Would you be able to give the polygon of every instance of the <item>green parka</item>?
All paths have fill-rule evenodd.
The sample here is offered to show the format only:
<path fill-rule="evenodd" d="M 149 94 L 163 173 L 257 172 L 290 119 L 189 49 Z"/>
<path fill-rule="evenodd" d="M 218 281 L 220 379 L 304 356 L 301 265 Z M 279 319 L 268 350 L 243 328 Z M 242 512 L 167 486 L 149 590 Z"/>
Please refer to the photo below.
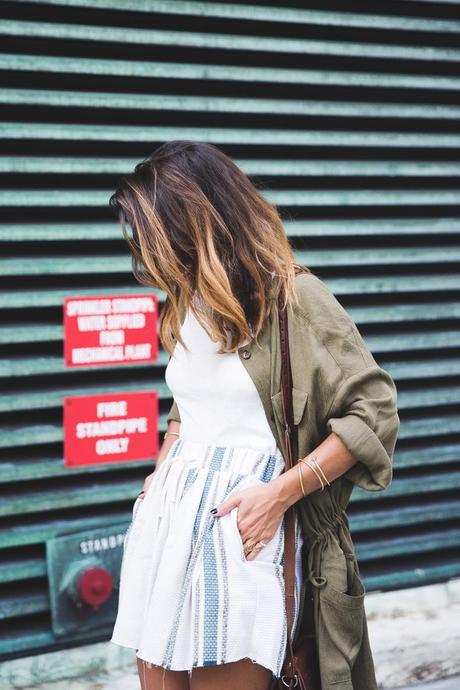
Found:
<path fill-rule="evenodd" d="M 370 491 L 382 491 L 391 484 L 393 454 L 400 425 L 395 384 L 389 373 L 377 365 L 352 319 L 323 281 L 313 274 L 300 273 L 295 278 L 300 301 L 299 306 L 289 305 L 288 332 L 293 382 L 293 415 L 297 431 L 298 447 L 293 447 L 294 459 L 304 457 L 333 431 L 338 435 L 358 462 L 324 489 L 311 493 L 297 502 L 304 541 L 303 559 L 304 571 L 300 613 L 295 638 L 303 627 L 314 629 L 317 640 L 322 690 L 377 690 L 377 686 L 364 605 L 365 589 L 360 575 L 346 510 L 354 485 Z M 276 299 L 272 299 L 266 324 L 259 336 L 259 347 L 254 340 L 238 349 L 239 356 L 259 392 L 267 418 L 280 450 L 285 453 L 282 418 L 280 342 Z M 181 420 L 177 406 L 174 401 L 166 420 Z"/>

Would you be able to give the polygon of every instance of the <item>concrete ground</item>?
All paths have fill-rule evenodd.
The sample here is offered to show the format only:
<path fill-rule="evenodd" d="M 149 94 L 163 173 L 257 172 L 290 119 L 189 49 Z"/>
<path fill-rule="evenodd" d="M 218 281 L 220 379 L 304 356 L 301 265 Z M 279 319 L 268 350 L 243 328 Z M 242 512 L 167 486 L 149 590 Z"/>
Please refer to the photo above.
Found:
<path fill-rule="evenodd" d="M 387 592 L 370 592 L 366 598 L 366 608 L 369 631 L 379 690 L 460 690 L 460 577 L 444 583 Z M 133 650 L 107 642 L 101 642 L 4 662 L 0 666 L 0 690 L 140 690 Z"/>
<path fill-rule="evenodd" d="M 452 677 L 441 680 L 407 686 L 403 688 L 391 689 L 394 690 L 460 690 L 460 676 L 452 676 Z"/>
<path fill-rule="evenodd" d="M 129 674 L 125 674 L 117 677 L 95 678 L 91 678 L 40 685 L 32 686 L 24 690 L 140 690 L 140 684 L 137 675 Z M 390 690 L 460 690 L 460 676 L 453 676 L 453 677 L 432 682 L 412 685 L 401 688 L 387 689 Z"/>

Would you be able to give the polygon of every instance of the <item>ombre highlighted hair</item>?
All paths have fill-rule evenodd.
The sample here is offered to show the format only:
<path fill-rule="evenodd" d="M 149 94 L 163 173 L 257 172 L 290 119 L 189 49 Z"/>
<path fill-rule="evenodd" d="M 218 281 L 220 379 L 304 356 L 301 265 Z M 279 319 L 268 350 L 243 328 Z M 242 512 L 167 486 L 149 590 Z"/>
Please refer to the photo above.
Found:
<path fill-rule="evenodd" d="M 295 273 L 312 271 L 294 261 L 292 249 L 276 207 L 264 198 L 254 184 L 232 160 L 214 145 L 188 140 L 176 140 L 162 144 L 147 158 L 136 165 L 133 172 L 122 177 L 119 186 L 109 200 L 119 220 L 131 252 L 134 278 L 142 285 L 163 290 L 166 295 L 159 322 L 159 337 L 163 348 L 171 355 L 177 340 L 185 347 L 180 335 L 180 328 L 183 317 L 194 296 L 206 306 L 206 319 L 197 316 L 209 334 L 221 342 L 220 352 L 232 352 L 248 339 L 256 339 L 270 310 L 270 302 L 284 289 L 285 303 L 297 300 L 294 281 Z"/>

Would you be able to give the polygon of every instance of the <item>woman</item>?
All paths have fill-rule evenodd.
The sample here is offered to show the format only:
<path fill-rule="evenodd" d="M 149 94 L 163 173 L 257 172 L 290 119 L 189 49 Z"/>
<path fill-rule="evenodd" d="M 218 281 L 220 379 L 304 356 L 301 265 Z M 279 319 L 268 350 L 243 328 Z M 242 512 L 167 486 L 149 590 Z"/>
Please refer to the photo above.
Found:
<path fill-rule="evenodd" d="M 354 555 L 344 510 L 354 482 L 375 491 L 388 485 L 393 450 L 399 425 L 394 384 L 390 376 L 377 366 L 353 322 L 319 278 L 294 261 L 290 245 L 276 208 L 266 201 L 243 172 L 215 146 L 191 141 L 173 141 L 161 146 L 124 179 L 111 199 L 132 252 L 134 276 L 144 285 L 162 289 L 167 297 L 160 319 L 160 340 L 170 355 L 165 379 L 174 396 L 164 440 L 156 463 L 133 507 L 133 519 L 125 539 L 118 612 L 111 641 L 135 649 L 142 690 L 251 688 L 266 690 L 280 674 L 286 648 L 283 566 L 284 512 L 299 501 L 302 525 L 296 513 L 295 603 L 291 636 L 307 618 L 309 602 L 315 610 L 323 686 L 352 688 L 351 669 L 357 657 L 367 674 L 359 689 L 373 690 L 374 679 L 361 616 L 359 643 L 349 623 L 331 622 L 318 613 L 319 599 L 305 599 L 305 583 L 329 583 L 324 596 L 342 595 L 346 605 L 362 605 L 357 566 L 346 569 Z M 299 430 L 299 463 L 285 472 L 279 376 L 280 360 L 277 327 L 277 297 L 282 289 L 288 311 L 293 383 L 294 422 Z M 337 624 L 341 643 L 333 650 L 324 634 Z"/>

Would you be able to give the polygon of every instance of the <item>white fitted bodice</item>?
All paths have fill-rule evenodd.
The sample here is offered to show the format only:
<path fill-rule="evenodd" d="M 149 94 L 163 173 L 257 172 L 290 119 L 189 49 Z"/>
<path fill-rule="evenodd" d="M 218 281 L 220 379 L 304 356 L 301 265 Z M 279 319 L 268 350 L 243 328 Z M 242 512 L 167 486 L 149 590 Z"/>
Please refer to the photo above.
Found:
<path fill-rule="evenodd" d="M 181 327 L 181 334 L 190 351 L 187 351 L 178 341 L 165 371 L 165 380 L 172 393 L 178 408 L 181 420 L 180 437 L 189 441 L 207 441 L 224 445 L 240 446 L 273 451 L 276 447 L 276 441 L 267 420 L 261 399 L 253 381 L 240 360 L 238 352 L 218 354 L 219 343 L 212 340 L 195 316 L 193 310 L 189 308 Z"/>

